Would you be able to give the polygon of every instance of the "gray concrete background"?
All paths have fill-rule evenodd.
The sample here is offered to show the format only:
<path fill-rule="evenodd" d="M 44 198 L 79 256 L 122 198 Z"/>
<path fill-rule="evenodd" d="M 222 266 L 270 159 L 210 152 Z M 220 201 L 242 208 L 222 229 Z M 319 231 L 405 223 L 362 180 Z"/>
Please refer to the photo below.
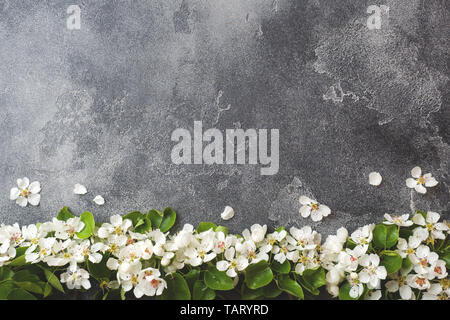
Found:
<path fill-rule="evenodd" d="M 450 96 L 449 81 L 450 2 L 434 0 L 376 0 L 366 1 L 344 0 L 213 0 L 70 1 L 0 1 L 0 222 L 26 224 L 51 219 L 64 204 L 76 212 L 91 210 L 98 220 L 106 220 L 109 215 L 170 205 L 178 212 L 179 223 L 206 221 L 221 223 L 220 214 L 226 204 L 237 211 L 233 220 L 222 223 L 237 232 L 254 223 L 266 223 L 272 226 L 311 225 L 327 235 L 342 225 L 352 229 L 363 224 L 380 220 L 385 212 L 407 213 L 414 209 L 435 210 L 449 217 Z M 192 129 L 194 120 L 202 120 L 205 128 L 276 128 L 280 130 L 280 172 L 274 176 L 259 176 L 259 166 L 239 165 L 206 166 L 198 165 L 177 166 L 171 163 L 171 132 L 176 128 Z M 24 176 L 42 183 L 41 206 L 22 209 L 8 198 L 16 179 Z M 331 207 L 333 214 L 317 224 L 300 217 L 298 199 L 303 193 L 312 196 Z M 424 196 L 413 192 L 404 185 L 410 171 L 416 165 L 433 174 L 441 183 Z M 371 4 L 390 6 L 389 16 L 384 15 L 381 30 L 368 30 L 366 8 Z M 77 3 L 81 8 L 81 30 L 66 30 L 67 6 Z M 385 180 L 379 188 L 368 185 L 368 173 L 379 170 Z M 73 195 L 72 190 L 75 183 L 85 184 L 90 192 L 85 196 Z M 96 194 L 105 196 L 106 204 L 100 208 L 91 202 Z"/>

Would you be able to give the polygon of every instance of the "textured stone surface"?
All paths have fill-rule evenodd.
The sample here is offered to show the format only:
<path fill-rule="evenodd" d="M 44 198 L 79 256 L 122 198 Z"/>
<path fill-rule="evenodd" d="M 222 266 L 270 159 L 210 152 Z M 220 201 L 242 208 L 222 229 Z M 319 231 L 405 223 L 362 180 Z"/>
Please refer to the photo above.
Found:
<path fill-rule="evenodd" d="M 213 0 L 142 1 L 81 0 L 77 1 L 0 1 L 0 198 L 0 222 L 25 224 L 51 219 L 64 204 L 77 212 L 91 210 L 99 221 L 111 215 L 171 205 L 179 214 L 179 222 L 195 223 L 205 220 L 221 223 L 220 214 L 227 204 L 235 208 L 236 216 L 223 224 L 237 232 L 254 223 L 277 225 L 312 225 L 327 234 L 342 225 L 352 229 L 359 225 L 380 220 L 385 212 L 410 212 L 415 209 L 435 210 L 449 217 L 450 110 L 449 105 L 450 5 L 448 1 L 390 0 L 380 1 L 328 0 Z M 257 165 L 174 165 L 171 161 L 171 132 L 178 127 L 192 130 L 194 120 L 202 120 L 204 128 L 275 128 L 280 130 L 280 170 L 276 176 L 261 176 Z M 24 176 L 40 181 L 43 187 L 41 206 L 22 209 L 7 197 L 16 179 Z M 306 193 L 331 207 L 333 214 L 317 224 L 300 217 L 298 197 Z M 436 176 L 441 183 L 424 196 L 413 192 L 404 185 L 410 170 L 417 165 Z M 382 16 L 382 29 L 370 31 L 366 26 L 367 6 L 371 4 L 386 5 L 391 9 Z M 81 30 L 66 30 L 67 6 L 78 3 L 81 8 Z M 380 187 L 368 185 L 368 173 L 378 170 L 384 178 Z M 75 183 L 87 185 L 89 193 L 84 196 L 73 195 L 72 190 Z M 106 204 L 100 208 L 91 201 L 97 193 L 105 196 Z"/>

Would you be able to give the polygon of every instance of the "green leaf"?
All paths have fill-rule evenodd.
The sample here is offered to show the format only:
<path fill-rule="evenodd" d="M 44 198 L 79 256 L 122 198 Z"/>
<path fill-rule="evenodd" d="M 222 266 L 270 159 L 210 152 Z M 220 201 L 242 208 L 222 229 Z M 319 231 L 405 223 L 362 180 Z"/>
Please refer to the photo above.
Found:
<path fill-rule="evenodd" d="M 277 287 L 276 281 L 272 281 L 270 284 L 264 287 L 263 286 L 263 291 L 264 297 L 273 299 L 274 298 L 278 297 L 282 292 L 282 290 Z"/>
<path fill-rule="evenodd" d="M 347 239 L 346 247 L 350 249 L 354 249 L 355 246 L 356 248 L 357 243 L 355 242 L 350 238 Z"/>
<path fill-rule="evenodd" d="M 59 291 L 63 293 L 65 293 L 62 285 L 60 282 L 60 281 L 56 275 L 48 269 L 44 268 L 44 273 L 47 280 L 50 285 Z"/>
<path fill-rule="evenodd" d="M 446 266 L 447 267 L 445 268 L 450 269 L 450 252 L 447 252 L 440 256 L 440 257 L 444 262 L 445 260 Z"/>
<path fill-rule="evenodd" d="M 166 207 L 163 212 L 163 218 L 160 225 L 160 231 L 163 232 L 167 232 L 174 224 L 176 219 L 176 215 L 175 211 L 171 208 L 170 207 Z"/>
<path fill-rule="evenodd" d="M 291 279 L 288 275 L 280 275 L 279 279 L 278 280 L 278 287 L 289 294 L 293 295 L 300 299 L 304 299 L 304 294 L 302 288 L 296 281 Z"/>
<path fill-rule="evenodd" d="M 36 282 L 25 281 L 21 282 L 14 282 L 14 283 L 16 286 L 28 291 L 31 292 L 39 294 L 43 294 L 43 288 Z M 42 283 L 43 285 L 45 284 L 43 283 Z"/>
<path fill-rule="evenodd" d="M 80 218 L 80 220 L 84 223 L 84 227 L 80 232 L 76 233 L 77 237 L 81 239 L 86 239 L 90 237 L 93 234 L 95 226 L 95 221 L 92 213 L 85 211 L 87 212 L 83 212 Z"/>
<path fill-rule="evenodd" d="M 241 288 L 241 296 L 243 300 L 257 300 L 263 298 L 264 294 L 264 288 L 262 287 L 255 290 L 253 289 L 248 288 L 244 283 Z"/>
<path fill-rule="evenodd" d="M 16 248 L 16 256 L 15 256 L 16 258 L 20 256 L 24 255 L 29 247 L 30 246 L 25 246 L 27 247 L 22 247 Z"/>
<path fill-rule="evenodd" d="M 408 257 L 405 257 L 402 262 L 402 268 L 407 269 L 409 269 L 411 267 L 412 263 Z"/>
<path fill-rule="evenodd" d="M 43 296 L 45 298 L 49 296 L 49 294 L 50 296 L 53 290 L 51 285 L 48 282 L 45 284 Z"/>
<path fill-rule="evenodd" d="M 302 277 L 305 281 L 306 283 L 310 284 L 312 288 L 316 289 L 326 284 L 325 276 L 325 272 L 323 268 L 319 266 L 319 268 L 312 269 L 308 269 L 303 272 Z"/>
<path fill-rule="evenodd" d="M 149 231 L 150 231 L 152 225 L 151 224 L 151 220 L 148 218 L 144 216 L 140 221 L 142 221 L 143 222 L 135 227 L 135 232 L 144 234 L 145 233 Z"/>
<path fill-rule="evenodd" d="M 217 232 L 222 232 L 226 235 L 228 235 L 228 228 L 223 226 L 218 226 L 216 227 L 215 227 L 214 231 Z"/>
<path fill-rule="evenodd" d="M 14 275 L 12 279 L 16 282 L 23 282 L 25 281 L 36 282 L 40 280 L 38 276 L 34 274 L 30 273 L 30 271 L 26 270 L 21 270 L 17 272 Z"/>
<path fill-rule="evenodd" d="M 22 255 L 12 260 L 8 265 L 8 266 L 13 267 L 18 267 L 23 266 L 27 264 L 25 255 Z"/>
<path fill-rule="evenodd" d="M 0 281 L 8 279 L 12 279 L 13 275 L 14 277 L 14 272 L 10 269 L 4 266 L 2 267 L 0 267 Z"/>
<path fill-rule="evenodd" d="M 308 292 L 316 296 L 320 294 L 320 291 L 316 288 L 315 288 L 302 277 L 301 276 L 297 276 L 299 277 L 296 277 L 297 281 L 301 284 L 302 288 L 306 289 Z"/>
<path fill-rule="evenodd" d="M 374 246 L 380 249 L 388 249 L 392 247 L 397 243 L 399 235 L 398 229 L 396 225 L 391 225 L 377 224 L 373 231 L 373 242 Z"/>
<path fill-rule="evenodd" d="M 273 274 L 268 263 L 262 260 L 257 263 L 249 265 L 245 271 L 245 282 L 249 289 L 257 289 L 263 287 L 267 285 L 271 282 L 273 278 Z"/>
<path fill-rule="evenodd" d="M 97 281 L 101 282 L 104 280 L 108 281 L 109 279 L 110 281 L 113 272 L 106 266 L 106 264 L 110 256 L 108 253 L 103 256 L 101 261 L 98 263 L 92 263 L 91 261 L 87 260 L 87 268 L 91 276 L 97 280 Z"/>
<path fill-rule="evenodd" d="M 209 230 L 209 229 L 213 229 L 213 230 L 217 227 L 214 223 L 210 222 L 200 222 L 198 228 L 196 229 L 197 233 L 200 233 Z"/>
<path fill-rule="evenodd" d="M 147 215 L 147 218 L 149 218 L 151 222 L 151 225 L 153 229 L 159 229 L 163 218 L 163 213 L 152 209 L 152 211 L 151 209 Z"/>
<path fill-rule="evenodd" d="M 399 254 L 397 252 L 389 250 L 385 250 L 381 252 L 380 259 L 381 257 L 380 265 L 385 267 L 388 274 L 390 274 L 396 272 L 401 269 L 403 260 Z"/>
<path fill-rule="evenodd" d="M 204 277 L 204 281 L 206 285 L 210 288 L 214 290 L 230 290 L 234 288 L 234 284 L 233 279 L 232 279 L 223 271 L 219 271 L 214 265 L 210 264 L 209 264 L 206 271 L 205 272 Z"/>
<path fill-rule="evenodd" d="M 191 291 L 193 291 L 194 285 L 197 280 L 199 280 L 200 276 L 200 270 L 196 269 L 191 269 L 188 273 L 184 275 L 184 278 L 188 284 L 189 287 Z"/>
<path fill-rule="evenodd" d="M 58 214 L 57 219 L 59 220 L 66 221 L 71 218 L 73 218 L 75 217 L 70 211 L 68 208 L 69 207 L 64 206 L 60 211 Z"/>
<path fill-rule="evenodd" d="M 185 279 L 178 273 L 174 273 L 165 277 L 167 284 L 167 289 L 163 291 L 161 298 L 165 300 L 191 300 L 191 294 L 187 283 Z"/>
<path fill-rule="evenodd" d="M 13 289 L 9 294 L 7 298 L 7 300 L 37 300 L 36 297 L 31 294 L 25 290 L 21 288 L 16 288 L 18 289 Z"/>
<path fill-rule="evenodd" d="M 133 227 L 137 227 L 136 226 L 140 220 L 143 220 L 144 216 L 145 215 L 138 211 L 134 211 L 129 213 L 124 216 L 123 215 L 123 219 L 128 219 L 132 221 Z"/>
<path fill-rule="evenodd" d="M 339 295 L 338 295 L 340 300 L 358 300 L 359 298 L 360 297 L 355 298 L 352 298 L 349 294 L 351 287 L 350 283 L 347 281 L 345 281 L 341 287 L 339 289 Z"/>
<path fill-rule="evenodd" d="M 11 291 L 15 288 L 14 287 L 13 281 L 9 281 L 10 280 L 0 283 L 0 300 L 6 300 Z"/>
<path fill-rule="evenodd" d="M 208 288 L 204 282 L 200 280 L 198 280 L 194 283 L 193 290 L 193 300 L 213 300 L 216 296 L 215 291 L 210 288 Z"/>
<path fill-rule="evenodd" d="M 271 266 L 272 270 L 281 274 L 288 274 L 291 270 L 291 266 L 290 262 L 286 259 L 283 264 L 281 264 L 277 261 L 275 260 L 273 261 Z"/>

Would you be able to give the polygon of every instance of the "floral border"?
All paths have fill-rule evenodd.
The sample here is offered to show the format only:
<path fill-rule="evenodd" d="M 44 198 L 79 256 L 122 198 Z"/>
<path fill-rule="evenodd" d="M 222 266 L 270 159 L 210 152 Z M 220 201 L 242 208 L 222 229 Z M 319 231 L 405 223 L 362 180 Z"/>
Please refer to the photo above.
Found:
<path fill-rule="evenodd" d="M 124 216 L 113 215 L 108 223 L 96 224 L 92 213 L 86 211 L 78 218 L 65 206 L 52 221 L 21 227 L 17 224 L 0 226 L 0 299 L 28 299 L 47 298 L 58 292 L 67 294 L 67 289 L 80 291 L 95 290 L 95 299 L 117 299 L 151 297 L 163 299 L 207 300 L 226 297 L 228 293 L 239 294 L 242 299 L 272 299 L 286 295 L 300 299 L 314 299 L 322 292 L 343 300 L 374 299 L 433 299 L 448 300 L 450 296 L 450 282 L 447 271 L 450 262 L 449 221 L 439 222 L 440 216 L 437 212 L 417 212 L 409 221 L 409 215 L 393 216 L 386 214 L 384 222 L 362 226 L 350 234 L 342 227 L 323 241 L 321 235 L 307 226 L 300 229 L 293 227 L 288 231 L 281 227 L 268 234 L 266 225 L 255 224 L 238 235 L 229 234 L 227 228 L 203 221 L 196 229 L 188 223 L 177 233 L 169 233 L 176 220 L 176 213 L 170 206 L 161 211 L 151 210 L 147 213 L 132 212 Z"/>

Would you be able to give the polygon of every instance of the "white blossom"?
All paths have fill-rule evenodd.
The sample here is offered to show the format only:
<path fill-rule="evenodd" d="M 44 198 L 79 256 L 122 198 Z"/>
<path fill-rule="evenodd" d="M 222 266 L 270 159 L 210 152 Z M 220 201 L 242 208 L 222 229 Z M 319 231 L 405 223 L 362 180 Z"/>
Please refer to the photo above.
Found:
<path fill-rule="evenodd" d="M 328 216 L 331 212 L 330 208 L 328 206 L 321 204 L 316 201 L 309 198 L 305 196 L 301 196 L 299 200 L 300 204 L 302 205 L 299 211 L 302 217 L 306 218 L 310 216 L 311 216 L 312 221 L 316 222 L 322 220 L 322 218 Z"/>
<path fill-rule="evenodd" d="M 426 186 L 427 187 L 432 187 L 437 186 L 438 182 L 430 173 L 423 175 L 422 176 L 422 171 L 420 167 L 416 166 L 418 167 L 414 167 L 411 171 L 411 174 L 413 178 L 407 178 L 406 183 L 407 187 L 414 189 L 419 193 L 424 194 L 427 192 Z"/>
<path fill-rule="evenodd" d="M 40 182 L 36 181 L 30 183 L 29 179 L 25 177 L 25 178 L 21 179 L 17 179 L 17 187 L 12 188 L 10 191 L 10 200 L 15 200 L 18 205 L 22 207 L 26 207 L 28 203 L 34 206 L 39 205 L 41 197 L 39 193 L 41 190 Z"/>

